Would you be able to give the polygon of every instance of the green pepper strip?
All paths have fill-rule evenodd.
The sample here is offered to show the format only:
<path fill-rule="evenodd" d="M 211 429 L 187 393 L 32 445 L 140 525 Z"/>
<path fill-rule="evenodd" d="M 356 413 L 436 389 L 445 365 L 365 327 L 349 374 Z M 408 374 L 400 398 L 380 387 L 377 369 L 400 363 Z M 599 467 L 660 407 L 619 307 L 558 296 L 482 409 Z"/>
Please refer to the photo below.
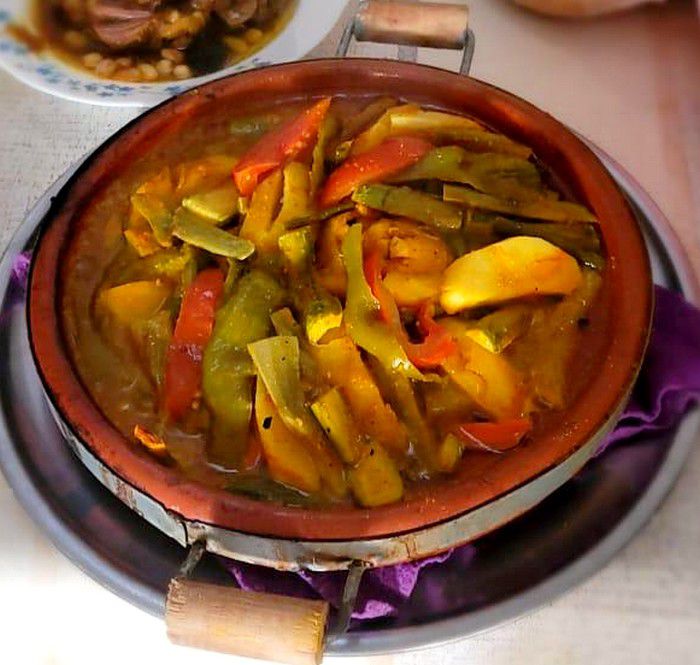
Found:
<path fill-rule="evenodd" d="M 275 311 L 271 316 L 271 320 L 276 333 L 281 336 L 293 336 L 297 338 L 299 342 L 300 352 L 300 369 L 302 378 L 307 382 L 312 384 L 316 384 L 320 378 L 318 365 L 313 355 L 313 351 L 312 347 L 306 338 L 301 327 L 294 318 L 294 316 L 289 308 L 286 308 Z"/>
<path fill-rule="evenodd" d="M 360 224 L 354 224 L 348 231 L 342 243 L 343 260 L 348 279 L 344 317 L 350 336 L 356 344 L 378 359 L 387 369 L 396 371 L 408 378 L 423 381 L 428 379 L 410 362 L 395 333 L 379 317 L 380 305 L 374 297 L 364 276 L 362 250 L 362 228 Z"/>
<path fill-rule="evenodd" d="M 151 376 L 157 387 L 162 386 L 164 377 L 165 361 L 169 344 L 172 336 L 172 322 L 170 314 L 166 311 L 161 311 L 152 317 L 143 321 L 137 321 L 133 324 L 135 332 L 142 339 L 142 351 Z"/>
<path fill-rule="evenodd" d="M 239 278 L 240 277 L 242 264 L 233 259 L 227 258 L 227 264 L 228 268 L 224 284 L 224 289 L 223 296 L 226 301 L 232 294 Z"/>
<path fill-rule="evenodd" d="M 300 356 L 299 341 L 296 336 L 276 336 L 267 338 L 248 344 L 247 347 L 259 377 L 263 382 L 283 421 L 291 429 L 304 436 L 310 436 L 314 429 L 312 417 L 304 404 L 300 373 Z"/>
<path fill-rule="evenodd" d="M 444 202 L 428 194 L 405 187 L 394 187 L 378 184 L 361 186 L 352 195 L 352 200 L 356 203 L 397 216 L 407 217 L 441 229 L 453 230 L 461 228 L 462 223 L 462 211 L 455 206 Z"/>
<path fill-rule="evenodd" d="M 201 219 L 184 208 L 180 208 L 175 212 L 172 234 L 185 242 L 215 254 L 240 260 L 248 258 L 255 250 L 255 245 L 251 242 L 220 229 Z"/>
<path fill-rule="evenodd" d="M 126 282 L 130 281 L 149 280 L 164 276 L 173 280 L 177 280 L 181 278 L 183 271 L 192 260 L 196 251 L 187 244 L 180 247 L 172 247 L 161 249 L 145 257 L 131 261 L 120 270 L 120 281 Z M 130 257 L 134 255 L 130 253 Z"/>
<path fill-rule="evenodd" d="M 265 272 L 255 270 L 240 278 L 233 294 L 219 310 L 211 337 L 203 355 L 203 395 L 216 420 L 225 430 L 232 445 L 241 447 L 245 445 L 252 408 L 253 368 L 247 349 L 247 345 L 268 335 L 271 329 L 270 314 L 279 307 L 284 298 L 284 292 L 277 282 Z"/>
<path fill-rule="evenodd" d="M 329 331 L 339 327 L 342 322 L 342 307 L 340 301 L 317 283 L 312 274 L 312 264 L 314 253 L 314 233 L 310 227 L 303 227 L 283 234 L 278 241 L 279 248 L 289 264 L 290 275 L 297 285 L 295 292 L 295 305 L 303 314 L 304 327 L 308 340 L 315 344 Z"/>
<path fill-rule="evenodd" d="M 584 265 L 597 270 L 601 270 L 605 264 L 601 249 L 600 238 L 596 230 L 595 225 L 586 223 L 572 223 L 522 222 L 486 213 L 477 215 L 475 220 L 466 224 L 463 228 L 463 232 L 468 238 L 477 237 L 482 237 L 490 238 L 494 241 L 499 238 L 504 238 L 516 236 L 529 236 L 542 238 L 559 247 L 576 258 Z"/>
<path fill-rule="evenodd" d="M 319 130 L 317 140 L 312 155 L 312 164 L 310 172 L 310 197 L 313 199 L 319 189 L 325 174 L 325 159 L 326 147 L 329 141 L 338 132 L 338 122 L 336 117 L 331 114 L 327 114 Z"/>
<path fill-rule="evenodd" d="M 519 222 L 499 217 L 493 223 L 494 233 L 500 237 L 508 237 L 522 235 L 540 237 L 558 246 L 565 251 L 576 257 L 581 263 L 597 270 L 601 270 L 605 264 L 601 249 L 600 238 L 594 225 L 578 223 L 569 225 L 560 223 L 528 222 Z"/>
<path fill-rule="evenodd" d="M 527 159 L 532 153 L 531 149 L 524 145 L 515 142 L 509 139 L 504 135 L 481 130 L 471 130 L 462 132 L 451 137 L 463 144 L 468 148 L 476 152 L 493 152 L 506 155 L 510 155 Z"/>
<path fill-rule="evenodd" d="M 407 135 L 424 136 L 434 140 L 457 142 L 476 152 L 494 152 L 526 158 L 530 156 L 531 149 L 510 139 L 504 135 L 483 129 L 480 124 L 468 118 L 442 112 L 426 111 L 409 104 L 389 109 L 374 125 L 358 137 L 364 149 L 369 148 L 368 141 L 374 145 L 388 136 Z M 379 140 L 375 142 L 369 138 L 375 135 Z"/>
<path fill-rule="evenodd" d="M 170 247 L 172 244 L 172 236 L 173 216 L 171 212 L 159 198 L 151 194 L 135 194 L 131 196 L 131 203 L 135 210 L 144 217 L 152 229 L 154 237 L 159 244 L 164 247 Z"/>
<path fill-rule="evenodd" d="M 358 431 L 351 410 L 337 387 L 333 387 L 312 403 L 311 408 L 313 414 L 323 430 L 335 447 L 337 453 L 346 464 L 354 465 L 359 461 L 361 450 Z"/>
<path fill-rule="evenodd" d="M 437 180 L 467 184 L 482 192 L 523 201 L 530 201 L 553 197 L 557 194 L 543 187 L 539 173 L 535 164 L 523 158 L 495 153 L 471 153 L 458 146 L 446 146 L 433 149 L 421 160 L 413 166 L 390 179 L 394 182 L 410 182 L 420 180 Z"/>
<path fill-rule="evenodd" d="M 388 370 L 383 364 L 371 358 L 370 365 L 373 373 L 379 384 L 382 394 L 402 420 L 408 431 L 410 440 L 413 444 L 415 453 L 422 468 L 418 470 L 419 474 L 424 470 L 430 472 L 438 468 L 437 455 L 438 444 L 432 430 L 423 415 L 412 384 L 407 378 L 397 372 Z"/>
<path fill-rule="evenodd" d="M 469 189 L 446 184 L 443 188 L 443 199 L 447 201 L 456 202 L 471 208 L 555 222 L 597 222 L 596 218 L 585 207 L 571 202 L 547 200 L 524 202 L 501 198 Z"/>
<path fill-rule="evenodd" d="M 239 195 L 232 181 L 214 189 L 206 192 L 195 194 L 189 197 L 184 198 L 182 202 L 183 207 L 217 225 L 221 225 L 228 221 L 238 210 Z"/>
<path fill-rule="evenodd" d="M 532 306 L 516 304 L 504 307 L 473 322 L 469 322 L 470 331 L 466 333 L 471 338 L 492 353 L 500 353 L 525 332 L 532 319 Z"/>
<path fill-rule="evenodd" d="M 354 203 L 347 201 L 334 206 L 314 213 L 306 216 L 299 217 L 288 222 L 286 226 L 288 230 L 291 230 L 304 227 L 314 223 L 324 221 L 341 213 L 355 209 Z"/>

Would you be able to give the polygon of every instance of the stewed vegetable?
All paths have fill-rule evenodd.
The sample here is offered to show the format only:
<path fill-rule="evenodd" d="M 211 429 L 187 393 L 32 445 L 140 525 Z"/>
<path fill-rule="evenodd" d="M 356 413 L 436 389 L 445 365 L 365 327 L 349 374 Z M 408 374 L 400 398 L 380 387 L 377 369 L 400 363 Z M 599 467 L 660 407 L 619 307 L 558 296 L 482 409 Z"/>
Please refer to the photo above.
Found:
<path fill-rule="evenodd" d="M 415 487 L 454 472 L 476 455 L 505 455 L 534 436 L 577 395 L 590 329 L 600 326 L 596 301 L 604 277 L 605 263 L 595 216 L 586 207 L 565 198 L 528 148 L 472 119 L 384 98 L 362 102 L 325 98 L 282 112 L 227 120 L 228 130 L 191 145 L 189 154 L 164 153 L 109 190 L 84 216 L 89 238 L 69 260 L 63 308 L 68 340 L 82 378 L 108 417 L 147 454 L 200 482 L 261 498 L 302 505 L 349 501 L 368 508 L 397 501 Z"/>

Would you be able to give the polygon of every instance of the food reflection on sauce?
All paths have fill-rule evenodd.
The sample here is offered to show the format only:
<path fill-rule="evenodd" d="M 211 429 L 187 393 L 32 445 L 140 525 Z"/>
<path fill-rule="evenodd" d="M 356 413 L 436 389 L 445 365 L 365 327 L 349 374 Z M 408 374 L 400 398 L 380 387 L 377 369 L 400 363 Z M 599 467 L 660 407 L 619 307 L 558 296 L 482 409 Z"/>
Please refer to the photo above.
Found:
<path fill-rule="evenodd" d="M 181 80 L 214 72 L 234 64 L 250 56 L 276 37 L 289 20 L 297 4 L 296 0 L 34 0 L 32 23 L 35 29 L 12 23 L 5 28 L 11 36 L 34 52 L 48 50 L 70 64 L 89 71 L 100 78 L 128 82 L 148 82 Z"/>

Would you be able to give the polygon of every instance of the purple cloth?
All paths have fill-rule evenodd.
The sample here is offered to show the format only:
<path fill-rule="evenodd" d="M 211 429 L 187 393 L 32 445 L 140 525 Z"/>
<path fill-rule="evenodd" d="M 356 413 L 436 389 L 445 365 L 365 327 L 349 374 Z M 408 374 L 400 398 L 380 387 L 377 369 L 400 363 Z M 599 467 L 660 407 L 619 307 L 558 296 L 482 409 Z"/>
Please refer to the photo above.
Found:
<path fill-rule="evenodd" d="M 692 403 L 700 401 L 700 310 L 690 304 L 678 293 L 656 286 L 655 291 L 656 305 L 651 338 L 640 375 L 626 409 L 613 432 L 602 445 L 598 452 L 603 452 L 610 444 L 633 437 L 641 432 L 667 430 L 676 425 Z"/>
<path fill-rule="evenodd" d="M 7 295 L 7 304 L 11 307 L 24 300 L 31 259 L 31 252 L 22 252 L 16 256 L 12 264 L 10 280 Z M 8 315 L 7 311 L 0 314 L 0 323 L 4 323 Z"/>
<path fill-rule="evenodd" d="M 24 288 L 28 277 L 31 260 L 31 252 L 22 252 L 16 256 L 12 266 L 12 278 L 15 284 L 19 285 Z"/>
<path fill-rule="evenodd" d="M 343 571 L 335 572 L 318 572 L 302 571 L 298 573 L 284 572 L 222 558 L 221 561 L 234 577 L 241 588 L 247 590 L 275 593 L 296 597 L 316 599 L 323 598 L 335 607 L 339 607 L 347 573 Z M 415 587 L 421 570 L 427 566 L 440 563 L 453 555 L 452 551 L 440 555 L 409 563 L 375 569 L 365 572 L 363 577 L 352 617 L 359 620 L 365 620 L 394 615 L 399 607 L 409 598 Z"/>
<path fill-rule="evenodd" d="M 632 439 L 643 432 L 667 430 L 676 425 L 692 403 L 700 401 L 700 311 L 674 292 L 655 286 L 656 306 L 650 343 L 641 372 L 629 403 L 616 428 L 598 449 L 597 454 L 602 454 L 611 444 Z M 400 606 L 412 595 L 422 568 L 455 559 L 466 568 L 478 551 L 475 544 L 467 544 L 444 554 L 409 563 L 370 570 L 364 574 L 352 618 L 361 621 L 397 615 Z M 283 572 L 225 559 L 220 559 L 242 589 L 275 593 L 304 598 L 323 598 L 335 607 L 339 607 L 346 576 L 346 572 Z M 22 292 L 26 284 L 31 254 L 23 253 L 17 257 L 13 266 L 13 287 Z"/>

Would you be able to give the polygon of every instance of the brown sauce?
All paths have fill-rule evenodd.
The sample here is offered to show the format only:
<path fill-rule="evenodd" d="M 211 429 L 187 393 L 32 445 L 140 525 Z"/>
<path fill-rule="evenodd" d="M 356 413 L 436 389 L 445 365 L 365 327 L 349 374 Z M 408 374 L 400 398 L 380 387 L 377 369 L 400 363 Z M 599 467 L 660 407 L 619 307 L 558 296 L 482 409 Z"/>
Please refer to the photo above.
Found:
<path fill-rule="evenodd" d="M 46 47 L 46 43 L 44 39 L 24 26 L 17 24 L 11 23 L 5 26 L 6 32 L 17 41 L 21 43 L 25 46 L 32 52 L 36 53 L 40 52 Z"/>

